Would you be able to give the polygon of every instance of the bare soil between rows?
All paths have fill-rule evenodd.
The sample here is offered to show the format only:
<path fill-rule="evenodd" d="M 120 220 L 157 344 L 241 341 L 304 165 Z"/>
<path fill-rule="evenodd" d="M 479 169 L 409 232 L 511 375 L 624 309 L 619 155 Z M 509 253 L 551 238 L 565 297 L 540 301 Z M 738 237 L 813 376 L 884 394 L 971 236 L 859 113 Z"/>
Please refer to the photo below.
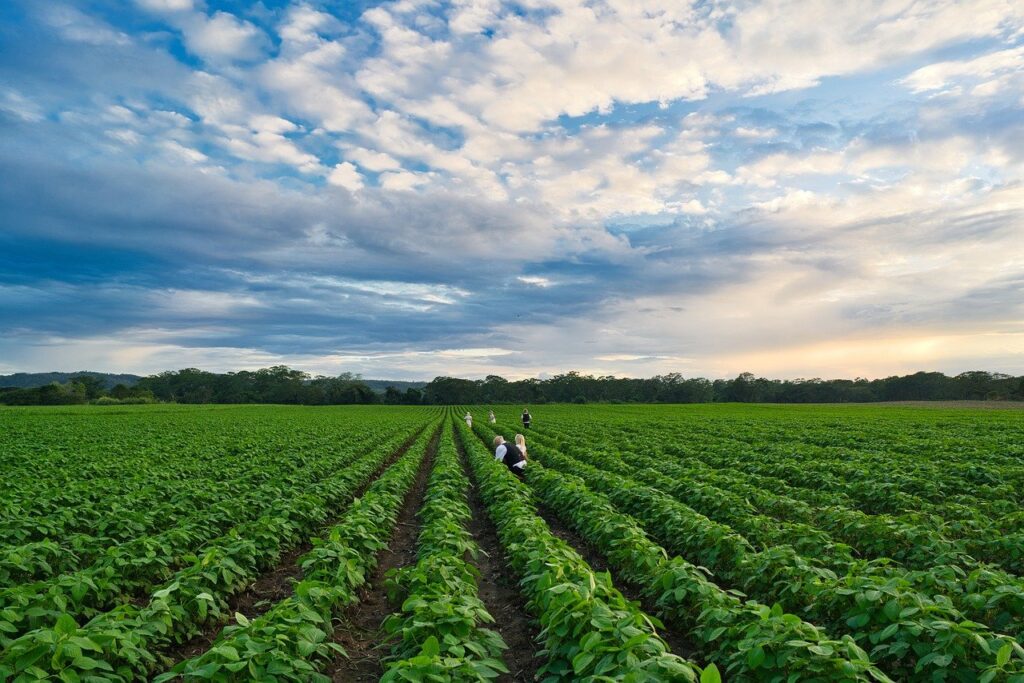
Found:
<path fill-rule="evenodd" d="M 509 647 L 501 657 L 511 672 L 495 679 L 501 683 L 532 681 L 542 661 L 535 656 L 537 649 L 538 626 L 525 609 L 525 599 L 509 569 L 510 564 L 501 547 L 496 528 L 487 513 L 472 475 L 468 470 L 464 451 L 460 440 L 455 438 L 456 445 L 463 467 L 470 479 L 468 502 L 472 514 L 468 528 L 482 552 L 474 562 L 480 573 L 478 595 L 496 622 L 490 627 L 498 632 Z"/>
<path fill-rule="evenodd" d="M 302 570 L 298 563 L 299 559 L 313 548 L 310 538 L 283 552 L 274 567 L 261 574 L 245 590 L 230 596 L 226 613 L 232 617 L 236 611 L 251 619 L 262 615 L 278 602 L 292 595 L 294 583 L 302 580 Z M 168 650 L 165 654 L 172 662 L 170 668 L 180 662 L 199 655 L 209 649 L 218 638 L 225 625 L 217 622 L 188 641 Z M 408 450 L 424 430 L 420 429 L 407 439 L 355 492 L 350 500 L 360 497 L 373 482 Z M 348 506 L 346 502 L 340 509 L 340 514 L 322 525 L 314 536 L 336 524 Z"/>
<path fill-rule="evenodd" d="M 613 570 L 609 567 L 606 557 L 561 520 L 551 509 L 538 503 L 538 513 L 547 523 L 552 533 L 575 549 L 596 572 L 608 572 L 612 579 L 613 584 L 628 600 L 638 603 L 647 615 L 657 615 L 656 605 L 644 596 L 641 587 L 620 577 L 616 578 Z M 664 628 L 657 629 L 657 633 L 668 645 L 671 652 L 686 659 L 692 659 L 698 650 L 686 634 L 666 623 Z"/>
<path fill-rule="evenodd" d="M 336 622 L 332 640 L 346 650 L 347 657 L 338 655 L 323 674 L 335 681 L 358 683 L 378 681 L 383 672 L 381 660 L 386 654 L 390 644 L 382 630 L 383 621 L 395 611 L 387 599 L 385 581 L 389 571 L 415 564 L 421 525 L 417 514 L 422 505 L 440 437 L 439 429 L 431 440 L 416 479 L 404 501 L 387 548 L 379 553 L 377 566 L 367 585 L 360 592 L 359 601 L 346 609 Z"/>
<path fill-rule="evenodd" d="M 595 572 L 609 572 L 616 588 L 628 599 L 639 604 L 648 615 L 654 615 L 658 612 L 653 602 L 644 597 L 640 586 L 615 577 L 603 555 L 566 524 L 550 509 L 537 502 L 537 512 L 548 525 L 553 535 L 566 542 L 578 552 Z M 694 644 L 683 632 L 666 624 L 664 628 L 656 630 L 672 652 L 684 658 L 692 658 L 696 651 Z M 458 444 L 461 456 L 461 444 Z"/>

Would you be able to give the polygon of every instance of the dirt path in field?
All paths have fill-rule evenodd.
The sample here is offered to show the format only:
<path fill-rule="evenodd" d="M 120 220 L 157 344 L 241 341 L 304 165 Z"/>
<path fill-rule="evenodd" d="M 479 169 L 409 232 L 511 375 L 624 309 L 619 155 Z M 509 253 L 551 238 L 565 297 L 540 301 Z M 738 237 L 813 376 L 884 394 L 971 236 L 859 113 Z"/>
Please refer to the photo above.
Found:
<path fill-rule="evenodd" d="M 360 600 L 344 612 L 334 630 L 333 640 L 344 648 L 349 657 L 337 656 L 330 667 L 321 673 L 335 681 L 356 683 L 378 681 L 382 674 L 381 659 L 391 649 L 381 629 L 383 621 L 395 611 L 388 601 L 385 589 L 385 577 L 389 570 L 401 568 L 415 563 L 421 524 L 416 514 L 422 505 L 440 437 L 439 429 L 432 439 L 416 479 L 401 508 L 395 528 L 387 548 L 378 555 L 378 564 L 366 587 L 360 591 Z"/>
<path fill-rule="evenodd" d="M 233 624 L 233 613 L 238 612 L 251 619 L 260 616 L 280 601 L 293 594 L 293 583 L 302 579 L 302 570 L 298 563 L 299 558 L 313 548 L 311 541 L 307 539 L 302 543 L 283 552 L 276 565 L 259 576 L 245 590 L 230 597 L 226 614 L 231 615 Z M 190 640 L 170 650 L 166 654 L 174 664 L 205 652 L 216 640 L 224 625 L 215 624 Z M 408 451 L 424 429 L 419 429 L 402 444 L 371 476 L 353 495 L 352 499 L 359 497 L 383 472 Z M 323 524 L 313 536 L 318 535 L 338 522 L 340 515 Z M 340 509 L 341 513 L 349 506 L 346 502 Z"/>
<path fill-rule="evenodd" d="M 657 609 L 654 602 L 643 597 L 641 588 L 637 585 L 616 577 L 603 554 L 588 543 L 572 529 L 563 523 L 553 511 L 545 506 L 538 504 L 538 513 L 547 523 L 552 533 L 575 549 L 596 572 L 610 572 L 615 587 L 628 599 L 639 603 L 644 611 L 649 615 L 657 615 Z M 686 634 L 666 624 L 665 628 L 656 631 L 669 646 L 670 651 L 686 659 L 691 659 L 696 652 L 696 648 Z"/>
<path fill-rule="evenodd" d="M 461 441 L 456 437 L 456 447 L 461 461 L 471 481 L 468 500 L 472 515 L 468 529 L 483 552 L 474 562 L 480 573 L 478 595 L 497 623 L 489 626 L 499 633 L 509 648 L 503 653 L 502 658 L 510 672 L 495 680 L 503 683 L 532 681 L 537 670 L 543 662 L 534 656 L 539 647 L 536 641 L 538 628 L 525 609 L 525 599 L 509 569 L 509 563 L 501 548 L 496 528 L 489 518 L 471 474 L 468 469 Z"/>

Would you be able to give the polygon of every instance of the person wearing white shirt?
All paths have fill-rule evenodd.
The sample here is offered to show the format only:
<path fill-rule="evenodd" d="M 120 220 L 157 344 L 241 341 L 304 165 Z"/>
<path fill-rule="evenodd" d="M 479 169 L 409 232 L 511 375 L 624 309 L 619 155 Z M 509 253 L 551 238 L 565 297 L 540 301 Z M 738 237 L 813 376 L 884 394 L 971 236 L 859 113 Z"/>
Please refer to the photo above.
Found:
<path fill-rule="evenodd" d="M 469 428 L 472 428 L 472 417 L 471 413 L 467 412 L 464 418 L 466 423 Z"/>
<path fill-rule="evenodd" d="M 494 438 L 493 444 L 495 448 L 495 460 L 504 463 L 509 469 L 514 474 L 522 480 L 527 462 L 524 455 L 514 443 L 507 443 L 502 436 L 499 435 Z"/>

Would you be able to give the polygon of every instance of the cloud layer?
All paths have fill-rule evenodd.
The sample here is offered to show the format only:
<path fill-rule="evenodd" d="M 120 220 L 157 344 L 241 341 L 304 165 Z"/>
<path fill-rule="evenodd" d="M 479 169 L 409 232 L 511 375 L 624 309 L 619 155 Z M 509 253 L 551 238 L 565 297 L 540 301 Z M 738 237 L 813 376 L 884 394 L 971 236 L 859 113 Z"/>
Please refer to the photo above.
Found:
<path fill-rule="evenodd" d="M 0 9 L 0 253 L 0 371 L 86 368 L 143 372 L 192 365 L 218 370 L 286 363 L 319 372 L 414 378 L 444 374 L 526 376 L 577 369 L 599 373 L 733 375 L 746 370 L 779 376 L 874 376 L 920 369 L 1024 371 L 1024 7 L 1003 1 L 693 3 L 463 0 L 356 3 L 136 0 L 133 6 L 17 0 Z"/>

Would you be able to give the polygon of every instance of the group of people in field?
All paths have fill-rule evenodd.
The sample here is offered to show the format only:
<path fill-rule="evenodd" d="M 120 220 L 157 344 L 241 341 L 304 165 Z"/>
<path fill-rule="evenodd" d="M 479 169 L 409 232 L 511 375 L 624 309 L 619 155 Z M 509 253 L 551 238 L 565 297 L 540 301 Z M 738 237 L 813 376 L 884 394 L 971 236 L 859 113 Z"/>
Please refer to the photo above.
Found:
<path fill-rule="evenodd" d="M 527 462 L 527 449 L 525 436 L 520 433 L 515 435 L 514 442 L 506 442 L 503 436 L 499 435 L 494 437 L 493 444 L 495 451 L 495 460 L 504 463 L 514 475 L 522 479 L 524 475 Z M 524 408 L 521 418 L 525 431 L 530 429 L 532 418 L 528 410 Z M 472 428 L 472 414 L 467 412 L 464 418 L 468 427 Z M 490 424 L 496 424 L 496 418 L 492 409 L 488 414 L 488 420 Z"/>

